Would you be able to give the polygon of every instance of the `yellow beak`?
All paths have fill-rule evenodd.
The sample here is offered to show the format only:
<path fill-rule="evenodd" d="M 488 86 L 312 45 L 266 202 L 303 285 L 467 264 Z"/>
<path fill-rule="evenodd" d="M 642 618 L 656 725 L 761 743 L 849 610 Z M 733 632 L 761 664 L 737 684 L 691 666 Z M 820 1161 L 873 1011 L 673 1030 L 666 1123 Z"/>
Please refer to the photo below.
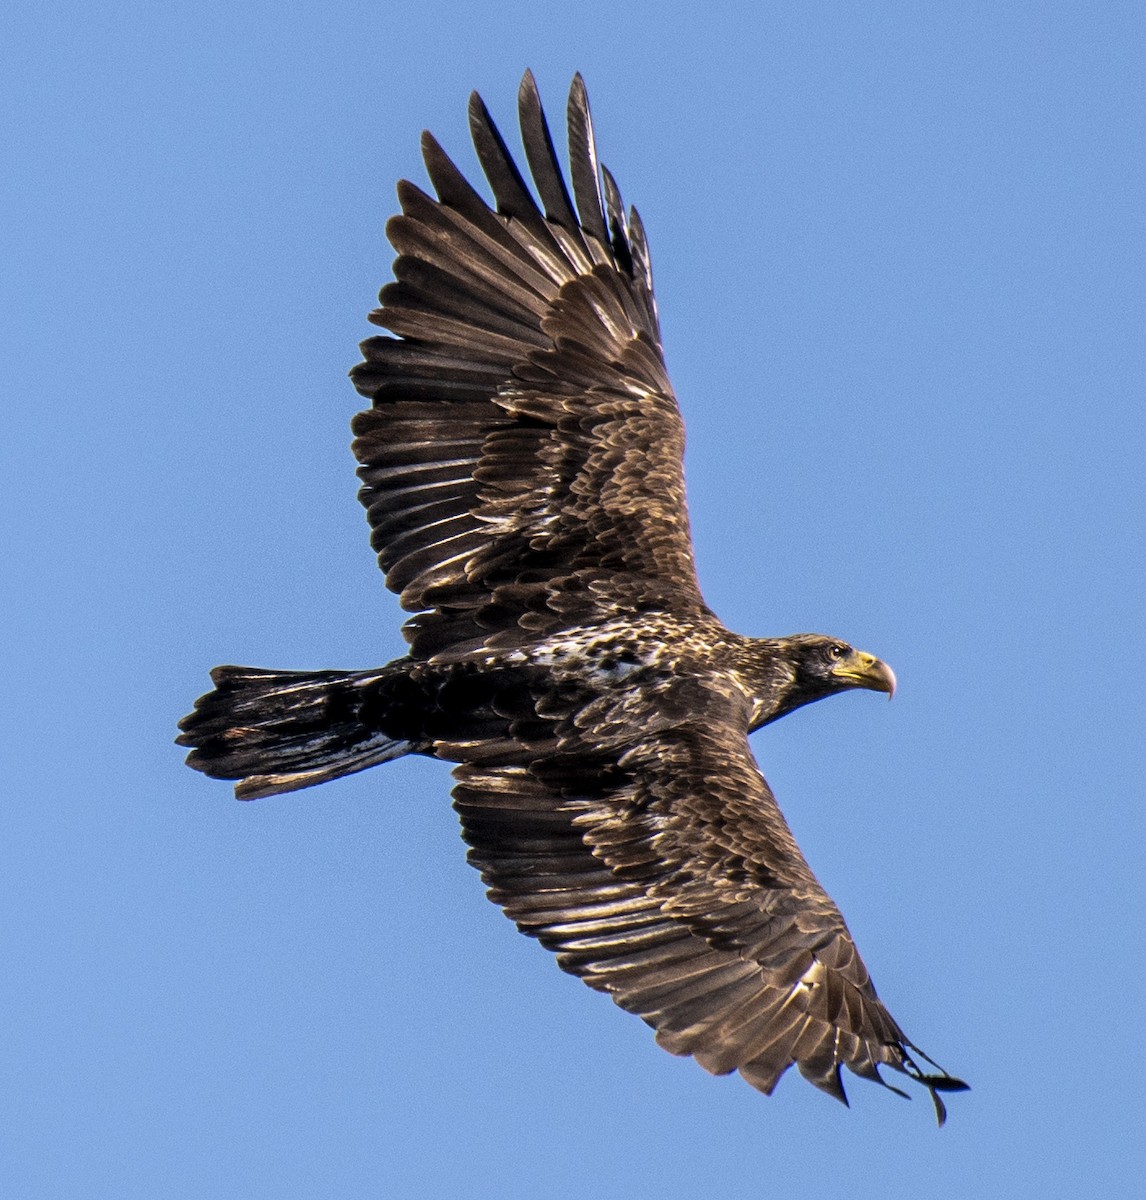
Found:
<path fill-rule="evenodd" d="M 885 692 L 892 697 L 896 688 L 896 678 L 892 669 L 884 662 L 872 655 L 861 651 L 855 651 L 833 668 L 831 674 L 850 686 Z"/>

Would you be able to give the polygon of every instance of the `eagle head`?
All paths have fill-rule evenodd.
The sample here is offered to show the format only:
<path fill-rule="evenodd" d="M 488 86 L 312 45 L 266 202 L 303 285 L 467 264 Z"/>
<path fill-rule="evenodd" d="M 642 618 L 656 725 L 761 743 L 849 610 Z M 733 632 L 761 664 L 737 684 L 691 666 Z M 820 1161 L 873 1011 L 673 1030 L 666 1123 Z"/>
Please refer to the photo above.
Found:
<path fill-rule="evenodd" d="M 895 693 L 896 677 L 891 668 L 876 656 L 857 649 L 838 639 L 816 634 L 802 634 L 785 639 L 792 676 L 793 706 L 813 701 L 846 689 L 863 688 L 887 693 L 890 697 Z"/>

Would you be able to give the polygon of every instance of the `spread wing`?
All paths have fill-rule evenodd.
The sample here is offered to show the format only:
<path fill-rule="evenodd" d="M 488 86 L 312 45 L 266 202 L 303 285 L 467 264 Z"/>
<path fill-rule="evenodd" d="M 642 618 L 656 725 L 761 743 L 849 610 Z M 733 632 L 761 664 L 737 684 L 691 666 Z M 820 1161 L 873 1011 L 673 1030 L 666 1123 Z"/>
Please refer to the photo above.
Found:
<path fill-rule="evenodd" d="M 480 98 L 471 97 L 470 132 L 496 202 L 491 210 L 428 133 L 422 147 L 436 200 L 406 181 L 398 185 L 402 211 L 386 228 L 399 257 L 371 320 L 399 336 L 369 338 L 351 378 L 374 405 L 354 419 L 355 444 L 373 541 L 387 584 L 416 615 L 406 626 L 413 657 L 458 654 L 484 644 L 513 646 L 523 637 L 599 615 L 667 609 L 696 613 L 706 611 L 697 585 L 684 495 L 682 421 L 665 371 L 645 237 L 635 210 L 626 215 L 617 187 L 597 161 L 585 88 L 576 76 L 568 105 L 572 197 L 565 185 L 532 76 L 527 73 L 518 92 L 522 138 L 540 204 L 533 198 Z"/>
<path fill-rule="evenodd" d="M 474 863 L 482 872 L 491 894 L 520 928 L 557 953 L 560 965 L 652 1025 L 666 1050 L 692 1056 L 714 1074 L 738 1070 L 753 1086 L 769 1094 L 793 1062 L 809 1081 L 846 1102 L 839 1068 L 881 1083 L 881 1063 L 912 1077 L 929 1089 L 941 1124 L 946 1114 L 938 1093 L 966 1086 L 939 1069 L 929 1074 L 915 1060 L 931 1061 L 910 1042 L 879 999 L 842 917 L 803 859 L 741 732 L 718 720 L 684 726 L 646 738 L 610 765 L 535 764 L 533 768 L 461 765 L 454 795 Z"/>

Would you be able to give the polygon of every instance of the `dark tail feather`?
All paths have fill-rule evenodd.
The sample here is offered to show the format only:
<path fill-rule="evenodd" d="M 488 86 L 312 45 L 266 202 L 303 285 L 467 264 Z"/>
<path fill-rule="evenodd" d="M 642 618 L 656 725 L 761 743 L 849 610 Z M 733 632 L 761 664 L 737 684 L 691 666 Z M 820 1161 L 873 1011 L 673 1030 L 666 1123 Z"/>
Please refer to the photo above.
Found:
<path fill-rule="evenodd" d="M 210 673 L 216 689 L 196 701 L 195 711 L 180 721 L 177 744 L 193 748 L 186 761 L 192 767 L 213 777 L 238 780 L 234 792 L 239 799 L 253 799 L 315 785 L 404 755 L 414 749 L 409 741 L 395 740 L 363 724 L 359 717 L 364 687 L 381 677 L 383 671 L 345 672 L 330 671 L 312 672 L 276 671 L 221 665 Z"/>

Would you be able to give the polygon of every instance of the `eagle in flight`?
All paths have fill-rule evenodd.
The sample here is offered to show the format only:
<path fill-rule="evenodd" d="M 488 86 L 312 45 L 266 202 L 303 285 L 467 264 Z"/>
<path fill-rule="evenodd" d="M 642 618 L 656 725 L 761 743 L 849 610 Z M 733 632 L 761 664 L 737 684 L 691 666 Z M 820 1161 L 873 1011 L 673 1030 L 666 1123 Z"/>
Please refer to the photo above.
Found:
<path fill-rule="evenodd" d="M 696 578 L 683 479 L 684 428 L 664 363 L 645 232 L 635 209 L 626 211 L 612 176 L 598 163 L 584 83 L 574 78 L 567 108 L 571 189 L 566 185 L 532 75 L 526 73 L 517 100 L 534 196 L 479 96 L 468 107 L 472 139 L 495 200 L 491 208 L 427 132 L 421 146 L 435 198 L 405 180 L 397 185 L 401 211 L 386 227 L 398 259 L 370 320 L 394 335 L 368 338 L 351 379 L 372 405 L 353 420 L 361 490 L 384 579 L 409 612 L 407 656 L 373 670 L 301 672 L 222 666 L 180 729 L 191 767 L 235 783 L 237 797 L 251 799 L 304 788 L 413 753 L 455 762 L 453 796 L 473 864 L 509 918 L 556 954 L 560 966 L 646 1020 L 662 1047 L 771 1093 L 792 1063 L 812 1083 L 847 1103 L 839 1068 L 882 1084 L 881 1065 L 926 1086 L 943 1123 L 942 1092 L 965 1088 L 913 1045 L 879 999 L 841 914 L 808 867 L 750 750 L 747 734 L 803 705 L 851 688 L 893 693 L 896 679 L 888 665 L 832 636 L 749 638 L 728 631 L 705 604 Z"/>

